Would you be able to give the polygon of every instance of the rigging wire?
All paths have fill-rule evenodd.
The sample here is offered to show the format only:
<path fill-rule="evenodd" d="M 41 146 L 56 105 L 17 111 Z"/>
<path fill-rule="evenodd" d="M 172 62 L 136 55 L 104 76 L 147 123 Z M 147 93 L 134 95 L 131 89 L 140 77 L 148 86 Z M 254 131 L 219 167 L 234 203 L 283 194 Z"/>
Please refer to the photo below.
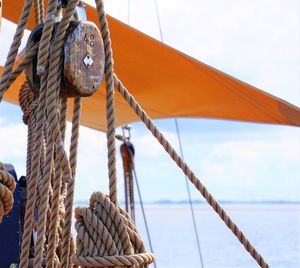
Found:
<path fill-rule="evenodd" d="M 201 249 L 199 236 L 197 228 L 196 220 L 195 215 L 191 194 L 189 183 L 187 176 L 185 176 L 186 185 L 188 196 L 191 213 L 193 222 L 194 230 L 196 238 L 197 245 L 199 257 L 200 259 L 201 267 L 204 268 L 202 253 Z M 183 148 L 181 138 L 178 122 L 177 118 L 175 118 L 175 123 L 178 141 L 180 152 L 182 159 L 184 160 Z"/>
<path fill-rule="evenodd" d="M 130 27 L 130 0 L 127 0 L 128 9 L 127 10 L 127 23 Z"/>
<path fill-rule="evenodd" d="M 134 165 L 132 163 L 132 168 L 136 185 L 136 186 L 138 193 L 140 204 L 142 212 L 144 222 L 147 235 L 150 249 L 151 252 L 154 252 L 151 240 L 150 232 L 148 226 L 148 224 L 144 208 L 142 197 L 139 185 L 138 179 Z M 153 264 L 155 268 L 157 268 L 156 261 L 154 260 Z"/>
<path fill-rule="evenodd" d="M 186 186 L 189 202 L 190 209 L 192 218 L 193 224 L 196 240 L 199 257 L 201 266 L 201 268 L 204 268 L 204 264 L 203 259 L 200 242 L 196 221 L 195 215 L 191 194 L 189 183 L 187 176 L 185 176 Z M 159 28 L 160 40 L 163 44 L 164 42 L 161 23 L 161 22 L 158 5 L 157 0 L 154 0 L 155 7 L 158 25 Z M 176 117 L 174 120 L 176 128 L 176 130 L 178 141 L 180 152 L 182 159 L 184 160 L 183 148 L 181 138 L 178 121 Z"/>
<path fill-rule="evenodd" d="M 162 30 L 160 16 L 158 6 L 157 0 L 154 0 L 155 8 L 157 17 L 157 21 L 159 29 L 160 39 L 161 42 L 164 43 L 163 35 Z"/>

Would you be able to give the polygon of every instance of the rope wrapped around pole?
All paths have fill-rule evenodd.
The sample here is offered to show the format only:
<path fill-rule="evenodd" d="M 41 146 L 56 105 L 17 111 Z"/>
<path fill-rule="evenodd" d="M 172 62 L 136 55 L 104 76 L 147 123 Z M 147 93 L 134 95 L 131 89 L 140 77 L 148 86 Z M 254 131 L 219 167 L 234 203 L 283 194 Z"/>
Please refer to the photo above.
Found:
<path fill-rule="evenodd" d="M 76 223 L 75 225 L 77 233 L 77 253 L 72 258 L 74 264 L 84 267 L 146 267 L 155 260 L 152 253 L 146 253 L 144 244 L 133 223 L 126 212 L 112 202 L 108 196 L 100 192 L 96 192 L 91 195 L 89 207 L 77 207 L 75 210 Z"/>

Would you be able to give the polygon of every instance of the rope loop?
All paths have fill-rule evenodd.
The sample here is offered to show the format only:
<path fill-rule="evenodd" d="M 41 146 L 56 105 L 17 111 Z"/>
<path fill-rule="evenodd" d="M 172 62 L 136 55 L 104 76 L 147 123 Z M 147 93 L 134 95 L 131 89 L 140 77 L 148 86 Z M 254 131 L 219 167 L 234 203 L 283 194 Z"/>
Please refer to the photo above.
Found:
<path fill-rule="evenodd" d="M 15 189 L 16 185 L 14 177 L 9 173 L 5 170 L 4 166 L 0 161 L 0 224 L 2 221 L 3 217 L 9 213 L 13 206 L 14 202 L 13 193 Z"/>
<path fill-rule="evenodd" d="M 27 82 L 25 82 L 22 86 L 20 90 L 19 96 L 19 100 L 20 106 L 23 112 L 23 122 L 27 125 L 28 125 L 30 117 L 36 110 L 38 106 L 38 99 L 32 91 L 29 86 Z"/>
<path fill-rule="evenodd" d="M 75 226 L 77 233 L 77 253 L 72 256 L 72 260 L 75 265 L 91 267 L 145 267 L 154 261 L 154 254 L 146 252 L 143 242 L 132 221 L 124 210 L 112 202 L 108 196 L 100 192 L 96 192 L 91 195 L 89 208 L 80 206 L 75 209 L 75 214 L 76 222 Z"/>

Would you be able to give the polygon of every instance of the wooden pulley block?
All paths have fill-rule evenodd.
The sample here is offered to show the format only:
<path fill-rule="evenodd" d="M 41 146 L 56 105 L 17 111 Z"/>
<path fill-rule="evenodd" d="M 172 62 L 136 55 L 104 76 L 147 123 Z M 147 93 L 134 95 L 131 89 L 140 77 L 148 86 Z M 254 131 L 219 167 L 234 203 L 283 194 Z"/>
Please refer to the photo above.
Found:
<path fill-rule="evenodd" d="M 103 78 L 105 63 L 105 59 L 104 48 L 101 34 L 96 25 L 92 22 L 86 21 L 75 20 L 71 22 L 66 34 L 63 50 L 63 63 L 61 77 L 61 88 L 60 95 L 63 97 L 85 97 L 93 95 L 99 87 Z M 37 73 L 37 56 L 35 59 L 29 64 L 25 70 L 25 75 L 32 90 L 38 94 L 40 87 L 40 78 Z M 34 29 L 29 37 L 27 44 L 27 52 L 32 42 L 37 43 L 41 38 L 43 25 L 39 25 L 36 29 Z M 58 26 L 56 22 L 54 29 L 53 35 L 54 37 Z"/>
<path fill-rule="evenodd" d="M 68 30 L 64 47 L 63 86 L 61 92 L 63 95 L 70 96 L 90 96 L 96 92 L 99 87 L 103 77 L 105 64 L 105 58 L 103 42 L 101 35 L 96 25 L 92 22 L 85 22 L 73 21 Z"/>

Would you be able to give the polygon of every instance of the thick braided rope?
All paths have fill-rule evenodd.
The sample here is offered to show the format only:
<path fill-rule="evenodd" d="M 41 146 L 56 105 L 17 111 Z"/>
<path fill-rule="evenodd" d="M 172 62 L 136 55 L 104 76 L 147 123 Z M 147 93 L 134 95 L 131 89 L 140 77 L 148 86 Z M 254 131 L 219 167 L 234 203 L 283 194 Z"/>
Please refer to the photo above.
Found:
<path fill-rule="evenodd" d="M 48 208 L 48 204 L 50 184 L 52 172 L 51 172 L 53 157 L 54 147 L 52 143 L 52 139 L 51 134 L 49 128 L 50 123 L 48 121 L 48 132 L 46 142 L 47 142 L 46 151 L 46 155 L 44 163 L 43 168 L 43 172 L 42 176 L 38 176 L 38 180 L 40 183 L 41 187 L 39 190 L 40 196 L 41 198 L 38 211 L 37 238 L 35 252 L 35 259 L 34 263 L 35 267 L 40 267 L 42 263 L 43 257 L 44 240 L 45 234 L 46 223 L 46 219 Z M 47 11 L 47 15 L 43 30 L 39 48 L 38 57 L 37 71 L 41 78 L 40 96 L 43 95 L 41 92 L 46 91 L 46 95 L 44 100 L 39 99 L 39 105 L 41 105 L 41 101 L 45 103 L 45 107 L 38 112 L 43 111 L 41 115 L 45 125 L 46 117 L 45 113 L 47 106 L 48 102 L 47 95 L 48 91 L 47 86 L 48 76 L 47 72 L 49 64 L 49 54 L 50 42 L 52 38 L 52 32 L 54 25 L 55 20 L 55 15 L 57 11 L 57 1 L 49 1 Z M 39 163 L 39 159 L 35 159 L 32 161 L 36 161 L 37 165 L 42 165 L 43 163 Z M 55 167 L 55 175 L 59 172 Z M 56 190 L 54 188 L 53 192 Z"/>
<path fill-rule="evenodd" d="M 29 49 L 21 63 L 10 73 L 9 77 L 9 81 L 6 85 L 4 89 L 4 92 L 8 91 L 7 90 L 17 78 L 22 72 L 28 63 L 31 62 L 36 55 L 38 50 L 38 44 L 33 44 Z"/>
<path fill-rule="evenodd" d="M 61 191 L 62 177 L 62 171 L 59 162 L 54 158 L 54 167 L 55 173 L 53 173 L 53 183 L 52 200 L 51 204 L 49 224 L 48 241 L 47 259 L 46 264 L 47 262 L 47 267 L 53 267 L 54 263 L 55 253 L 58 241 L 57 242 L 58 237 L 57 232 L 59 216 L 61 200 L 60 189 Z M 53 157 L 53 146 L 50 141 L 52 138 L 49 132 L 49 142 L 47 145 L 47 150 L 46 155 L 49 157 Z M 52 179 L 49 176 L 48 179 Z M 51 171 L 51 165 L 50 168 Z"/>
<path fill-rule="evenodd" d="M 79 266 L 86 267 L 145 267 L 154 261 L 154 256 L 150 253 L 146 253 L 143 243 L 132 222 L 126 216 L 127 214 L 120 207 L 113 204 L 109 197 L 99 192 L 92 194 L 89 207 L 77 207 L 75 210 L 75 216 L 77 220 L 75 225 L 77 232 L 77 253 L 72 258 L 74 264 Z M 117 245 L 121 242 L 121 248 Z"/>
<path fill-rule="evenodd" d="M 94 204 L 95 201 L 101 203 L 101 201 L 96 201 L 98 200 L 94 197 L 98 197 L 96 195 L 92 195 L 91 199 L 90 206 L 95 208 L 94 214 L 99 217 L 101 217 L 103 223 L 106 227 L 114 242 L 115 242 L 116 252 L 118 251 L 122 254 L 124 254 L 124 249 L 123 251 L 124 246 L 122 246 L 122 241 L 128 241 L 127 233 L 123 233 L 124 236 L 121 235 L 123 234 L 119 234 L 118 231 L 117 225 L 121 220 L 121 217 L 118 217 L 118 215 L 116 215 L 116 220 L 113 222 L 113 221 L 109 214 L 103 207 L 99 205 L 99 206 Z M 126 248 L 126 249 L 130 248 L 128 246 L 128 242 Z M 115 252 L 110 254 L 115 255 Z M 115 221 L 117 224 L 114 223 Z"/>
<path fill-rule="evenodd" d="M 47 203 L 45 200 L 45 198 L 43 203 L 42 201 L 43 204 Z M 50 174 L 47 172 L 47 171 L 43 173 L 45 174 Z M 43 226 L 43 224 L 38 224 L 38 226 Z M 37 249 L 37 252 L 40 252 L 40 249 Z M 44 196 L 48 196 L 45 194 L 43 195 L 42 196 L 46 197 Z M 42 231 L 43 233 L 43 229 L 45 228 L 39 228 L 42 229 L 41 233 Z M 42 217 L 38 218 L 40 219 L 44 218 Z M 42 241 L 40 238 L 38 241 Z M 41 242 L 38 244 L 43 244 Z M 42 237 L 42 235 L 38 236 L 41 237 Z M 45 211 L 47 210 L 43 210 L 41 211 Z M 65 30 L 62 31 L 65 32 Z M 39 214 L 41 214 L 40 212 Z M 36 261 L 38 261 L 37 259 Z"/>
<path fill-rule="evenodd" d="M 0 161 L 0 224 L 2 221 L 3 217 L 9 213 L 13 206 L 14 202 L 13 193 L 15 189 L 16 185 L 14 177 L 5 170 L 4 166 Z"/>
<path fill-rule="evenodd" d="M 62 140 L 65 141 L 66 126 L 68 125 L 66 124 L 67 118 L 67 114 L 68 102 L 68 98 L 61 98 L 60 101 L 60 118 L 61 136 Z"/>
<path fill-rule="evenodd" d="M 70 19 L 74 13 L 74 10 L 78 3 L 78 1 L 74 0 L 70 1 L 60 24 L 56 33 L 55 40 L 51 52 L 50 64 L 49 71 L 47 87 L 47 103 L 49 104 L 48 109 L 50 110 L 49 117 L 49 121 L 50 127 L 53 137 L 53 141 L 58 142 L 57 146 L 58 145 L 63 143 L 65 129 L 65 125 L 63 126 L 61 125 L 61 129 L 57 128 L 57 120 L 58 122 L 57 113 L 57 106 L 56 108 L 58 94 L 56 93 L 59 91 L 60 83 L 60 76 L 61 64 L 62 50 L 64 42 L 64 38 L 68 27 Z M 62 146 L 58 146 L 58 153 L 62 154 L 61 153 Z M 65 152 L 63 152 L 64 163 L 67 158 Z M 64 118 L 60 118 L 60 124 L 65 118 L 64 112 L 62 112 Z"/>
<path fill-rule="evenodd" d="M 43 194 L 43 201 L 40 207 L 39 219 L 40 225 L 39 223 L 36 251 L 37 266 L 39 263 L 42 257 L 37 258 L 38 253 L 41 257 L 41 250 L 43 244 L 43 240 L 45 229 L 41 226 L 45 225 L 45 219 L 46 221 L 44 210 L 47 206 L 48 200 L 47 202 L 50 181 L 51 167 L 50 162 L 53 156 L 53 150 L 55 145 L 56 156 L 55 163 L 56 178 L 53 189 L 53 196 L 50 222 L 49 233 L 49 248 L 47 262 L 50 263 L 53 259 L 53 254 L 56 243 L 56 233 L 59 209 L 58 208 L 61 189 L 62 176 L 67 176 L 71 178 L 69 163 L 66 153 L 63 146 L 63 141 L 61 137 L 61 130 L 59 124 L 59 116 L 58 112 L 59 104 L 58 100 L 60 87 L 61 76 L 60 75 L 62 51 L 63 43 L 67 28 L 68 28 L 70 19 L 74 13 L 74 10 L 78 1 L 72 0 L 69 4 L 62 20 L 58 27 L 55 37 L 54 43 L 51 49 L 49 72 L 47 78 L 46 103 L 48 116 L 49 130 L 51 137 L 47 146 L 46 150 L 45 183 L 42 190 Z"/>
<path fill-rule="evenodd" d="M 171 145 L 162 134 L 151 119 L 141 107 L 135 99 L 123 85 L 116 75 L 114 75 L 115 84 L 118 90 L 124 98 L 129 104 L 133 110 L 140 118 L 153 135 L 163 147 L 165 150 L 194 185 L 206 200 L 210 206 L 214 209 L 227 226 L 233 233 L 243 245 L 250 254 L 257 262 L 262 268 L 268 268 L 269 266 L 260 254 L 250 242 L 239 228 L 228 215 L 225 211 L 209 192 L 203 184 L 190 169 L 183 159 L 179 156 Z"/>
<path fill-rule="evenodd" d="M 28 261 L 28 267 L 26 268 L 36 268 L 34 265 L 35 258 L 34 260 L 34 258 L 30 258 Z M 59 266 L 59 261 L 57 257 L 55 259 L 55 268 L 58 268 Z M 46 261 L 44 258 L 42 262 L 42 267 L 46 267 Z"/>
<path fill-rule="evenodd" d="M 74 103 L 72 123 L 72 129 L 70 151 L 70 164 L 72 172 L 72 178 L 69 182 L 67 188 L 67 193 L 65 201 L 65 223 L 63 231 L 62 252 L 61 256 L 62 262 L 62 267 L 70 267 L 69 259 L 70 253 L 70 242 L 72 218 L 73 206 L 74 192 L 76 171 L 77 161 L 77 152 L 79 136 L 80 117 L 82 104 L 81 98 L 75 98 Z"/>
<path fill-rule="evenodd" d="M 108 165 L 109 187 L 109 194 L 111 201 L 115 204 L 117 204 L 117 186 L 116 163 L 116 157 L 115 134 L 115 127 L 114 94 L 114 83 L 113 76 L 114 72 L 113 63 L 113 58 L 111 44 L 110 34 L 106 17 L 106 14 L 104 10 L 104 5 L 102 0 L 96 0 L 96 6 L 103 40 L 104 44 L 105 54 L 105 67 L 106 89 L 106 106 L 107 128 L 107 137 L 108 159 Z"/>
<path fill-rule="evenodd" d="M 39 15 L 40 13 L 40 20 L 43 24 L 44 20 L 44 0 L 39 0 L 39 4 L 40 10 Z"/>
<path fill-rule="evenodd" d="M 41 23 L 41 19 L 40 10 L 41 12 L 40 5 L 40 0 L 34 0 L 35 16 L 35 24 L 38 25 Z"/>
<path fill-rule="evenodd" d="M 123 218 L 129 228 L 127 229 L 129 234 L 131 243 L 132 243 L 137 253 L 138 252 L 144 252 L 146 251 L 142 238 L 139 234 L 137 229 L 135 226 L 134 221 L 130 218 L 128 213 L 124 210 L 120 210 L 120 212 L 123 216 Z"/>
<path fill-rule="evenodd" d="M 62 249 L 63 233 L 65 224 L 65 220 L 64 207 L 60 211 L 59 218 L 59 222 L 57 230 L 58 236 L 58 242 L 57 246 L 56 251 L 57 256 L 62 256 Z M 71 256 L 76 253 L 76 247 L 75 242 L 71 233 L 70 238 L 70 253 L 69 255 Z M 60 259 L 61 261 L 61 258 Z"/>
<path fill-rule="evenodd" d="M 63 112 L 63 114 L 66 114 L 66 112 Z M 67 107 L 63 108 L 65 110 L 67 109 L 65 108 Z M 64 133 L 64 129 L 62 132 Z M 66 116 L 63 117 L 66 118 Z M 64 120 L 63 118 L 62 120 Z M 63 124 L 65 125 L 65 123 Z M 65 128 L 65 126 L 63 127 Z"/>
<path fill-rule="evenodd" d="M 48 112 L 48 117 L 49 127 L 52 137 L 52 141 L 55 145 L 56 151 L 56 158 L 55 163 L 60 164 L 56 168 L 56 175 L 59 179 L 62 175 L 68 177 L 64 179 L 72 180 L 72 177 L 70 171 L 69 162 L 65 151 L 63 147 L 63 142 L 61 132 L 59 125 L 58 106 L 57 99 L 59 95 L 58 93 L 60 88 L 60 66 L 62 54 L 62 49 L 66 32 L 69 25 L 69 21 L 73 14 L 78 1 L 72 0 L 69 3 L 62 20 L 58 27 L 51 53 L 49 71 L 47 79 L 47 89 L 46 100 Z M 49 240 L 49 254 L 52 254 L 54 250 L 53 246 L 55 245 L 55 232 L 57 224 L 57 220 L 58 210 L 55 209 L 55 205 L 58 201 L 61 190 L 61 184 L 58 182 L 53 190 L 53 200 L 54 214 L 50 221 Z M 46 159 L 52 157 L 51 146 L 47 145 Z M 51 261 L 51 256 L 47 259 Z M 60 172 L 63 171 L 63 174 Z"/>
<path fill-rule="evenodd" d="M 37 100 L 32 92 L 28 86 L 26 82 L 21 89 L 20 94 L 20 104 L 22 108 L 24 114 L 23 119 L 25 123 L 28 123 L 28 138 L 27 159 L 27 172 L 30 176 L 31 163 L 32 157 L 31 158 L 32 150 L 32 140 L 33 136 L 31 132 L 34 132 L 35 122 L 35 110 L 37 106 L 38 105 Z M 40 194 L 35 198 L 37 199 L 36 204 L 37 206 L 40 205 L 40 199 L 42 199 L 41 195 Z M 43 183 L 43 181 L 39 181 L 38 186 L 38 193 L 40 192 L 41 186 Z M 42 160 L 44 159 L 42 156 Z M 42 165 L 43 161 L 41 161 Z"/>
<path fill-rule="evenodd" d="M 60 125 L 61 137 L 64 144 L 65 142 L 65 137 L 66 129 L 67 123 L 66 125 L 67 119 L 67 114 L 68 102 L 68 98 L 61 98 L 60 101 Z M 66 197 L 67 185 L 66 180 L 63 180 L 61 190 L 61 194 L 64 198 Z"/>
<path fill-rule="evenodd" d="M 83 266 L 84 267 L 139 267 L 147 267 L 146 263 L 147 264 L 151 264 L 154 260 L 154 256 L 150 253 L 141 253 L 139 254 L 135 254 L 128 256 L 107 256 L 101 257 L 89 256 L 85 257 L 76 255 L 78 254 L 73 255 L 72 259 L 74 263 L 74 264 Z"/>
<path fill-rule="evenodd" d="M 23 121 L 26 125 L 29 124 L 29 121 L 33 112 L 34 112 L 38 105 L 36 96 L 30 88 L 26 80 L 22 86 L 19 93 L 19 103 L 21 108 L 23 112 Z"/>
<path fill-rule="evenodd" d="M 23 112 L 23 122 L 28 125 L 27 146 L 27 151 L 26 170 L 26 174 L 27 178 L 30 177 L 31 166 L 32 150 L 33 144 L 33 140 L 35 128 L 35 117 L 36 109 L 38 105 L 37 99 L 33 92 L 31 90 L 27 82 L 25 82 L 22 86 L 19 93 L 19 103 L 21 108 Z"/>
<path fill-rule="evenodd" d="M 57 8 L 57 1 L 49 1 L 47 12 L 47 18 L 45 22 L 41 39 L 39 46 L 38 61 L 38 65 L 39 71 L 44 68 L 43 72 L 41 72 L 41 84 L 38 104 L 37 121 L 34 141 L 35 139 L 34 147 L 32 153 L 32 163 L 30 176 L 28 179 L 28 197 L 26 206 L 26 210 L 24 222 L 24 229 L 22 241 L 20 263 L 21 268 L 27 268 L 29 249 L 31 240 L 31 236 L 36 194 L 37 182 L 43 180 L 40 177 L 40 160 L 43 143 L 46 105 L 46 92 L 47 78 L 46 69 L 48 65 L 48 59 L 50 42 L 52 35 L 54 20 L 50 19 L 55 15 Z M 35 265 L 39 264 L 43 261 L 41 255 L 43 251 L 43 237 L 42 237 L 44 226 L 38 225 L 38 234 L 36 252 L 39 256 L 34 260 L 36 261 Z M 41 217 L 44 220 L 46 212 L 44 208 L 44 211 L 39 210 L 39 222 Z M 46 196 L 42 195 L 43 203 L 46 203 L 48 198 L 48 193 Z"/>
<path fill-rule="evenodd" d="M 26 0 L 23 8 L 22 12 L 16 31 L 14 35 L 13 41 L 8 54 L 4 67 L 0 80 L 0 102 L 2 101 L 3 95 L 7 89 L 7 85 L 9 82 L 9 77 L 11 72 L 17 56 L 18 50 L 21 44 L 21 40 L 23 36 L 27 23 L 32 5 L 32 0 Z"/>
<path fill-rule="evenodd" d="M 96 214 L 101 218 L 103 217 L 105 223 L 107 228 L 110 233 L 114 233 L 115 231 L 114 242 L 119 240 L 120 244 L 119 253 L 124 254 L 132 254 L 133 250 L 131 247 L 130 239 L 129 235 L 126 231 L 126 226 L 123 219 L 122 215 L 119 211 L 118 207 L 115 206 L 105 194 L 99 193 L 93 193 L 90 199 L 90 207 L 94 208 L 97 207 Z M 112 232 L 112 226 L 115 229 Z M 101 206 L 98 205 L 101 204 Z"/>

